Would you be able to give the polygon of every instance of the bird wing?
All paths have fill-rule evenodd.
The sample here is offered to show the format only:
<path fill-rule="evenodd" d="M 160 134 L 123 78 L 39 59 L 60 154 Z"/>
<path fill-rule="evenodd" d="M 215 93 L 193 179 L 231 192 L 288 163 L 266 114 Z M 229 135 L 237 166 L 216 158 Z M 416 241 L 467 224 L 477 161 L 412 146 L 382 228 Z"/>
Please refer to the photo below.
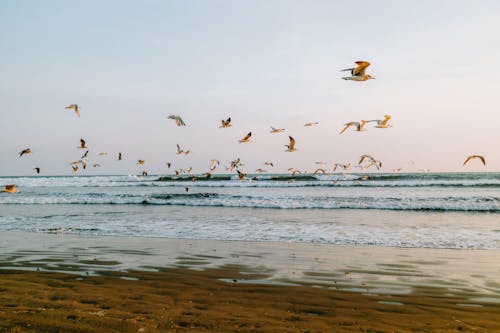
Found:
<path fill-rule="evenodd" d="M 344 127 L 340 133 L 338 134 L 341 134 L 345 132 L 350 126 L 357 126 L 357 123 L 353 122 L 348 122 L 350 123 L 346 123 Z"/>
<path fill-rule="evenodd" d="M 245 141 L 249 140 L 250 136 L 251 138 L 252 133 L 250 131 L 242 140 L 243 141 Z"/>
<path fill-rule="evenodd" d="M 5 185 L 5 190 L 13 190 L 15 187 L 15 185 L 13 184 L 9 185 Z"/>
<path fill-rule="evenodd" d="M 482 161 L 483 165 L 486 165 L 486 162 L 484 157 L 482 156 L 477 156 L 477 158 L 478 158 Z"/>
<path fill-rule="evenodd" d="M 289 150 L 293 150 L 295 145 L 295 141 L 293 137 L 289 136 L 289 142 L 290 140 L 289 146 Z"/>
<path fill-rule="evenodd" d="M 352 75 L 355 76 L 365 75 L 365 70 L 369 65 L 370 67 L 370 63 L 365 61 L 357 61 L 355 62 L 358 66 L 352 71 Z"/>
<path fill-rule="evenodd" d="M 464 161 L 463 165 L 464 165 L 470 160 L 474 157 L 472 156 L 471 156 L 467 157 L 468 158 Z"/>

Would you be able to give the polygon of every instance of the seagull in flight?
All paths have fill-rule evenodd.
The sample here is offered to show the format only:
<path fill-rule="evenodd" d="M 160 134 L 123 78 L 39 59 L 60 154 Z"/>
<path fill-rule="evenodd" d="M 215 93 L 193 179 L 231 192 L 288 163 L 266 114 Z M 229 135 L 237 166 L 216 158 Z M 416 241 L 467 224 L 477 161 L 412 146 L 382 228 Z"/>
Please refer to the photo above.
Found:
<path fill-rule="evenodd" d="M 223 120 L 222 119 L 220 128 L 228 128 L 232 126 L 231 123 L 231 117 L 229 117 L 225 120 Z"/>
<path fill-rule="evenodd" d="M 280 133 L 285 131 L 285 129 L 283 128 L 276 128 L 272 126 L 271 125 L 271 129 L 270 133 Z"/>
<path fill-rule="evenodd" d="M 41 173 L 40 172 L 40 167 L 35 167 L 34 170 L 36 173 L 37 174 Z"/>
<path fill-rule="evenodd" d="M 19 153 L 19 157 L 23 156 L 24 155 L 32 153 L 30 149 L 31 148 L 27 148 L 23 150 Z"/>
<path fill-rule="evenodd" d="M 344 124 L 344 127 L 339 134 L 343 134 L 349 127 L 356 127 L 356 131 L 363 131 L 365 130 L 364 127 L 366 123 L 366 121 L 364 120 L 359 121 L 361 122 L 349 122 Z"/>
<path fill-rule="evenodd" d="M 176 125 L 180 127 L 181 126 L 186 126 L 186 125 L 182 118 L 178 115 L 170 115 L 169 114 L 168 119 L 173 119 L 175 121 Z"/>
<path fill-rule="evenodd" d="M 250 137 L 252 136 L 252 132 L 249 132 L 245 137 L 238 141 L 238 142 L 243 143 L 250 142 Z"/>
<path fill-rule="evenodd" d="M 79 118 L 80 116 L 80 109 L 78 104 L 72 104 L 64 108 L 66 109 L 70 109 L 74 110 L 74 111 Z"/>
<path fill-rule="evenodd" d="M 355 62 L 357 66 L 356 68 L 350 68 L 342 70 L 340 71 L 350 71 L 352 76 L 346 77 L 341 78 L 345 80 L 360 81 L 366 81 L 370 79 L 376 79 L 370 75 L 366 74 L 365 71 L 368 66 L 370 66 L 370 63 L 365 61 L 357 61 Z"/>
<path fill-rule="evenodd" d="M 4 186 L 4 190 L 0 191 L 0 192 L 13 193 L 17 193 L 18 191 L 18 190 L 14 184 L 9 184 L 11 185 L 6 185 Z"/>
<path fill-rule="evenodd" d="M 144 165 L 145 161 L 146 160 L 139 160 L 138 159 L 137 164 L 142 165 Z"/>
<path fill-rule="evenodd" d="M 188 150 L 184 151 L 184 150 L 180 148 L 179 144 L 177 144 L 177 153 L 175 154 L 180 155 L 188 155 L 190 152 L 190 150 Z"/>
<path fill-rule="evenodd" d="M 288 145 L 284 145 L 288 148 L 286 151 L 287 152 L 293 152 L 297 150 L 295 147 L 295 141 L 293 137 L 289 136 L 289 143 Z"/>
<path fill-rule="evenodd" d="M 485 164 L 486 166 L 486 162 L 484 156 L 480 155 L 472 155 L 468 157 L 467 158 L 464 162 L 463 165 L 464 165 L 470 161 L 472 159 L 480 159 L 484 166 Z"/>
<path fill-rule="evenodd" d="M 317 125 L 319 125 L 319 122 L 308 122 L 303 125 L 306 127 L 311 127 Z"/>
<path fill-rule="evenodd" d="M 86 142 L 85 140 L 81 138 L 80 141 L 80 147 L 77 148 L 83 149 L 87 149 L 88 147 L 86 146 Z"/>
<path fill-rule="evenodd" d="M 377 125 L 374 127 L 379 128 L 386 128 L 393 127 L 387 123 L 389 122 L 389 121 L 392 117 L 389 115 L 384 115 L 384 119 L 380 120 L 371 120 L 367 121 L 367 123 L 372 122 L 376 122 Z"/>

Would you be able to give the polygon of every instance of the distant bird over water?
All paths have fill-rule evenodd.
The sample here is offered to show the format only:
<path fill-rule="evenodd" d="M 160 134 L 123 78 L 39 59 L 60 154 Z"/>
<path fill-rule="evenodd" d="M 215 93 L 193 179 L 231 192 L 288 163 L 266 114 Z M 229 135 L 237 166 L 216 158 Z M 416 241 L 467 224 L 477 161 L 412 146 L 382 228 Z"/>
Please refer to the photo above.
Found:
<path fill-rule="evenodd" d="M 121 161 L 122 159 L 122 154 L 120 151 L 118 154 L 118 160 Z"/>
<path fill-rule="evenodd" d="M 471 159 L 480 159 L 484 166 L 485 164 L 486 166 L 486 162 L 484 156 L 478 155 L 472 155 L 468 157 L 467 158 L 464 162 L 463 165 L 467 164 Z"/>
<path fill-rule="evenodd" d="M 356 61 L 357 66 L 356 68 L 352 68 L 341 70 L 344 71 L 350 71 L 352 76 L 348 77 L 343 77 L 342 79 L 346 80 L 359 81 L 365 81 L 371 79 L 376 79 L 370 75 L 366 74 L 365 71 L 368 66 L 370 66 L 370 63 L 365 61 Z"/>
<path fill-rule="evenodd" d="M 24 155 L 30 154 L 31 152 L 30 148 L 27 148 L 23 150 L 19 153 L 19 157 L 23 156 Z"/>
<path fill-rule="evenodd" d="M 36 173 L 37 174 L 41 173 L 40 172 L 40 168 L 39 167 L 35 167 L 34 170 Z"/>
<path fill-rule="evenodd" d="M 182 118 L 178 115 L 170 115 L 169 114 L 168 119 L 173 119 L 175 122 L 177 126 L 186 126 L 186 125 Z"/>
<path fill-rule="evenodd" d="M 18 192 L 18 188 L 17 190 L 16 185 L 12 184 L 10 185 L 5 185 L 4 190 L 0 191 L 1 192 L 12 193 L 16 193 Z"/>
<path fill-rule="evenodd" d="M 74 112 L 78 115 L 76 116 L 80 117 L 80 109 L 78 104 L 72 104 L 64 108 L 66 109 L 70 109 L 74 110 Z"/>
<path fill-rule="evenodd" d="M 303 125 L 306 127 L 311 127 L 317 125 L 319 125 L 319 122 L 308 122 Z"/>

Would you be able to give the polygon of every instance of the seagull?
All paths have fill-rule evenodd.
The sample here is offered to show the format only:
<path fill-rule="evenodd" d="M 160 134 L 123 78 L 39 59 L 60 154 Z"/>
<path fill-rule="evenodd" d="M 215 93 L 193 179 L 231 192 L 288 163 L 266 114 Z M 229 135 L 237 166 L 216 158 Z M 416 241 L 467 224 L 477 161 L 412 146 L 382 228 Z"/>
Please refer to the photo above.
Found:
<path fill-rule="evenodd" d="M 270 133 L 280 133 L 285 131 L 285 129 L 283 128 L 276 128 L 272 126 L 271 125 L 271 129 Z"/>
<path fill-rule="evenodd" d="M 288 171 L 290 171 L 292 173 L 292 177 L 294 177 L 296 173 L 297 173 L 301 174 L 302 172 L 294 168 L 289 168 Z"/>
<path fill-rule="evenodd" d="M 239 166 L 243 166 L 243 164 L 241 162 L 240 158 L 238 158 L 235 160 L 230 162 L 230 164 L 229 168 L 226 169 L 232 171 L 235 169 L 238 169 Z"/>
<path fill-rule="evenodd" d="M 464 165 L 470 160 L 476 158 L 480 159 L 484 166 L 485 164 L 486 166 L 486 162 L 484 157 L 480 155 L 472 155 L 468 157 L 467 158 L 463 164 Z"/>
<path fill-rule="evenodd" d="M 169 168 L 171 167 L 171 162 L 167 162 L 166 164 L 168 169 Z"/>
<path fill-rule="evenodd" d="M 148 176 L 148 175 L 147 171 L 142 171 L 142 176 Z"/>
<path fill-rule="evenodd" d="M 368 155 L 364 154 L 366 155 L 361 155 L 359 160 L 358 165 L 362 164 L 364 160 L 370 160 L 372 162 L 376 162 L 377 160 L 370 155 Z"/>
<path fill-rule="evenodd" d="M 255 171 L 259 173 L 263 173 L 267 172 L 267 170 L 260 168 L 256 169 Z"/>
<path fill-rule="evenodd" d="M 89 147 L 86 147 L 86 142 L 85 140 L 81 138 L 80 141 L 80 147 L 77 148 L 83 149 L 87 149 Z"/>
<path fill-rule="evenodd" d="M 31 152 L 30 148 L 27 148 L 23 150 L 19 153 L 19 157 L 20 157 L 26 154 L 30 154 Z"/>
<path fill-rule="evenodd" d="M 64 108 L 66 109 L 70 109 L 74 110 L 74 112 L 78 115 L 76 116 L 80 117 L 80 109 L 78 105 L 79 104 L 72 104 Z"/>
<path fill-rule="evenodd" d="M 308 122 L 303 125 L 306 127 L 311 127 L 317 125 L 319 125 L 319 122 Z"/>
<path fill-rule="evenodd" d="M 118 154 L 118 160 L 122 160 L 122 154 L 120 151 Z"/>
<path fill-rule="evenodd" d="M 266 162 L 264 163 L 267 167 L 268 166 L 274 167 L 273 163 L 271 162 Z"/>
<path fill-rule="evenodd" d="M 244 180 L 244 179 L 246 175 L 247 174 L 245 174 L 242 172 L 238 170 L 236 170 L 238 174 L 239 180 Z"/>
<path fill-rule="evenodd" d="M 217 167 L 218 166 L 220 165 L 220 161 L 216 159 L 212 159 L 210 162 L 210 168 L 209 166 L 210 171 L 214 171 Z"/>
<path fill-rule="evenodd" d="M 366 74 L 365 73 L 366 68 L 371 65 L 369 64 L 371 63 L 364 61 L 356 61 L 357 66 L 356 68 L 352 68 L 341 70 L 344 71 L 350 71 L 352 76 L 348 77 L 343 77 L 342 79 L 346 80 L 361 81 L 365 81 L 371 79 L 376 79 L 370 75 Z"/>
<path fill-rule="evenodd" d="M 384 119 L 380 120 L 371 120 L 367 121 L 367 123 L 371 122 L 375 122 L 378 124 L 374 127 L 379 128 L 386 128 L 393 127 L 387 123 L 389 122 L 389 121 L 392 117 L 389 115 L 384 115 Z"/>
<path fill-rule="evenodd" d="M 173 119 L 175 121 L 176 125 L 180 127 L 181 126 L 186 126 L 186 125 L 182 118 L 178 115 L 170 115 L 169 114 L 168 119 Z"/>
<path fill-rule="evenodd" d="M 78 166 L 77 165 L 73 165 L 72 168 L 74 173 L 75 171 L 75 174 L 78 170 Z"/>
<path fill-rule="evenodd" d="M 350 163 L 343 165 L 345 164 L 335 163 L 334 166 L 333 171 L 335 172 L 337 168 L 337 167 L 341 167 L 344 171 L 349 169 L 351 165 Z"/>
<path fill-rule="evenodd" d="M 250 142 L 250 138 L 252 135 L 252 134 L 250 131 L 244 138 L 238 141 L 239 142 L 241 143 Z"/>
<path fill-rule="evenodd" d="M 97 155 L 101 156 L 105 156 L 109 154 L 106 152 L 102 152 Z"/>
<path fill-rule="evenodd" d="M 326 172 L 324 169 L 320 168 L 319 168 L 315 170 L 313 174 L 314 175 L 316 175 L 321 172 L 323 174 L 327 173 Z"/>
<path fill-rule="evenodd" d="M 284 145 L 289 149 L 285 150 L 288 152 L 293 152 L 297 150 L 295 147 L 295 141 L 293 137 L 289 136 L 289 143 L 288 145 Z"/>
<path fill-rule="evenodd" d="M 142 165 L 144 165 L 145 161 L 146 160 L 139 160 L 138 159 L 137 164 Z"/>
<path fill-rule="evenodd" d="M 89 152 L 89 150 L 88 150 L 82 155 L 81 159 L 82 159 L 86 158 Z"/>
<path fill-rule="evenodd" d="M 37 175 L 38 174 L 40 173 L 40 168 L 39 167 L 35 167 L 34 169 Z"/>
<path fill-rule="evenodd" d="M 231 127 L 231 117 L 227 118 L 226 120 L 222 120 L 221 123 L 220 129 L 221 128 L 227 128 Z"/>
<path fill-rule="evenodd" d="M 0 192 L 13 193 L 17 193 L 18 191 L 18 189 L 17 189 L 15 184 L 11 184 L 9 185 L 5 185 L 4 190 L 0 191 Z"/>
<path fill-rule="evenodd" d="M 101 167 L 101 165 L 97 163 L 93 164 L 93 167 L 96 168 L 97 167 Z"/>
<path fill-rule="evenodd" d="M 364 120 L 359 121 L 361 122 L 349 122 L 344 124 L 344 127 L 339 134 L 341 134 L 345 132 L 350 126 L 356 127 L 356 131 L 363 131 L 365 130 L 364 127 L 366 123 L 366 121 Z"/>
<path fill-rule="evenodd" d="M 184 151 L 184 150 L 180 148 L 179 144 L 177 144 L 177 153 L 175 154 L 180 155 L 186 155 L 190 154 L 190 150 L 188 150 Z"/>

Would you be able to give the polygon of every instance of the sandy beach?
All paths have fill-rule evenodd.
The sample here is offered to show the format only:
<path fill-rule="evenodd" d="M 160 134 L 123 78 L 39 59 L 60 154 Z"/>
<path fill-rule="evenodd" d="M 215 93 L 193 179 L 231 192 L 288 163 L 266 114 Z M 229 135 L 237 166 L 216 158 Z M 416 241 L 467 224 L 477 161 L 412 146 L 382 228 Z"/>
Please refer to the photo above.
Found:
<path fill-rule="evenodd" d="M 72 235 L 5 232 L 0 237 L 0 332 L 322 332 L 500 332 L 500 270 L 498 263 L 500 252 L 496 250 L 466 250 L 422 249 L 268 242 L 213 241 L 130 237 L 81 237 Z"/>

